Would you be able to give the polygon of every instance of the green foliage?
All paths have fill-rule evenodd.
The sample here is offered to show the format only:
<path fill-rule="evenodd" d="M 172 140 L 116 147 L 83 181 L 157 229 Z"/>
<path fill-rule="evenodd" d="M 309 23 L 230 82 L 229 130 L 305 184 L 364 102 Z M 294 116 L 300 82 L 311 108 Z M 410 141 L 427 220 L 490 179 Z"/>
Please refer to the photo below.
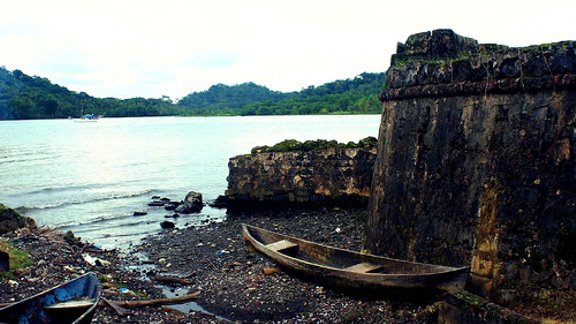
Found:
<path fill-rule="evenodd" d="M 78 93 L 52 83 L 47 79 L 35 76 L 31 77 L 19 70 L 10 71 L 0 66 L 0 120 L 13 119 L 36 119 L 78 117 L 85 113 L 117 117 L 134 116 L 146 116 L 173 115 L 181 113 L 178 107 L 165 98 L 155 99 L 136 98 L 124 100 L 109 98 L 94 98 L 83 92 Z"/>
<path fill-rule="evenodd" d="M 421 64 L 440 65 L 446 67 L 456 62 L 465 61 L 469 60 L 473 54 L 467 51 L 460 51 L 457 55 L 453 57 L 433 56 L 425 56 L 417 55 L 413 56 L 399 55 L 394 56 L 392 67 L 401 67 L 409 63 L 417 62 L 417 63 Z"/>
<path fill-rule="evenodd" d="M 248 104 L 255 102 L 265 102 L 278 100 L 284 98 L 286 94 L 272 91 L 265 87 L 250 82 L 239 84 L 231 87 L 223 84 L 214 85 L 204 92 L 194 92 L 182 98 L 178 103 L 181 106 L 189 108 L 192 114 L 199 112 L 203 114 L 213 114 L 224 110 L 224 112 L 237 110 Z"/>
<path fill-rule="evenodd" d="M 285 93 L 272 91 L 265 87 L 250 82 L 232 86 L 217 84 L 202 92 L 194 92 L 181 99 L 178 103 L 174 103 L 166 96 L 156 99 L 134 98 L 124 100 L 113 98 L 95 98 L 83 92 L 76 92 L 52 83 L 47 79 L 36 76 L 31 77 L 19 70 L 10 71 L 0 66 L 0 120 L 13 119 L 34 119 L 78 117 L 83 114 L 92 114 L 113 117 L 182 115 L 193 116 L 260 115 L 332 114 L 362 114 L 381 113 L 381 104 L 378 99 L 378 94 L 383 88 L 385 73 L 362 73 L 353 79 L 339 80 L 316 87 L 311 86 L 298 92 Z"/>
<path fill-rule="evenodd" d="M 316 87 L 312 86 L 304 89 L 299 92 L 283 93 L 273 91 L 253 83 L 246 83 L 234 86 L 216 85 L 206 91 L 191 93 L 177 103 L 185 110 L 186 115 L 241 115 L 245 116 L 258 115 L 291 115 L 314 114 L 368 114 L 381 112 L 381 104 L 378 98 L 378 94 L 383 88 L 385 73 L 363 73 L 353 79 L 339 80 Z"/>
<path fill-rule="evenodd" d="M 14 271 L 22 269 L 28 267 L 32 265 L 32 261 L 30 258 L 30 254 L 26 251 L 15 248 L 11 243 L 5 242 L 0 241 L 0 250 L 8 253 L 9 257 L 10 267 L 10 273 L 2 273 L 9 278 L 13 278 Z"/>

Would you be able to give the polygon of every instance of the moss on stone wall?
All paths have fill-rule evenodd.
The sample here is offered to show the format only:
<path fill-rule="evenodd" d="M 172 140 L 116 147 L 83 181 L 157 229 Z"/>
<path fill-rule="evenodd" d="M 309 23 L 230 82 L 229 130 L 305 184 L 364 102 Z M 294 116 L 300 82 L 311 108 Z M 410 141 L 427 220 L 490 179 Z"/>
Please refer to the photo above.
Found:
<path fill-rule="evenodd" d="M 255 147 L 251 150 L 251 154 L 282 152 L 307 152 L 328 149 L 337 149 L 354 148 L 370 146 L 375 146 L 377 143 L 377 139 L 373 137 L 368 137 L 361 140 L 357 143 L 353 142 L 344 143 L 340 143 L 334 140 L 329 140 L 331 141 L 321 139 L 315 140 L 310 140 L 303 142 L 293 139 L 288 139 L 271 146 L 259 146 Z"/>

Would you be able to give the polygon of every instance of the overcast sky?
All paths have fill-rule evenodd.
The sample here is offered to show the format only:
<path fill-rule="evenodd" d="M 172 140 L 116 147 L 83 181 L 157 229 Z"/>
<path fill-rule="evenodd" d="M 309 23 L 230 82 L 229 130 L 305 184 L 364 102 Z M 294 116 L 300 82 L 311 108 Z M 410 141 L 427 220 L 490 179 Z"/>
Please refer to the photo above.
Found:
<path fill-rule="evenodd" d="M 166 95 L 176 99 L 195 91 L 204 91 L 217 82 L 231 85 L 251 81 L 277 91 L 296 91 L 309 86 L 353 77 L 363 72 L 383 72 L 388 68 L 391 54 L 395 52 L 397 42 L 404 42 L 410 34 L 441 28 L 450 28 L 461 35 L 476 38 L 479 42 L 520 46 L 576 39 L 576 1 L 562 0 L 485 0 L 481 1 L 449 0 L 390 1 L 382 0 L 110 0 L 0 0 L 0 65 L 10 70 L 19 69 L 27 74 L 41 76 L 75 91 L 84 91 L 93 96 L 125 98 L 137 97 L 156 98 Z"/>

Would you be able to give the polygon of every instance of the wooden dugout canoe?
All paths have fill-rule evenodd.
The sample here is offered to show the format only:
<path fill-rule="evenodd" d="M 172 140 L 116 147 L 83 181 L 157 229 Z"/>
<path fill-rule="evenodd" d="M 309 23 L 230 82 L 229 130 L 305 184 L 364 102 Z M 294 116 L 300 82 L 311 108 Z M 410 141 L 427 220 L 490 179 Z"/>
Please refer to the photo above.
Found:
<path fill-rule="evenodd" d="M 93 317 L 100 298 L 100 285 L 97 276 L 93 273 L 86 274 L 40 293 L 17 302 L 11 304 L 0 309 L 0 323 L 90 323 Z"/>
<path fill-rule="evenodd" d="M 371 290 L 394 289 L 415 289 L 435 291 L 459 291 L 464 289 L 470 267 L 452 267 L 412 262 L 356 252 L 332 247 L 277 233 L 245 224 L 242 224 L 244 240 L 251 245 L 259 252 L 268 257 L 283 268 L 294 271 L 307 277 L 319 280 L 328 285 L 346 289 L 367 289 Z"/>

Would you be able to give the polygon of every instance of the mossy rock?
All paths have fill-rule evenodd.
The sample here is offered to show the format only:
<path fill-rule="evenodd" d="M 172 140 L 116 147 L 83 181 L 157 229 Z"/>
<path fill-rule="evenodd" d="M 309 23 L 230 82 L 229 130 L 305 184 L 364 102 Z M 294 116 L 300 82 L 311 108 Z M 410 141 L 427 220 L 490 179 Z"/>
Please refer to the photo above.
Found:
<path fill-rule="evenodd" d="M 16 230 L 20 228 L 29 227 L 36 227 L 34 220 L 30 218 L 21 216 L 18 212 L 0 203 L 0 235 Z"/>

